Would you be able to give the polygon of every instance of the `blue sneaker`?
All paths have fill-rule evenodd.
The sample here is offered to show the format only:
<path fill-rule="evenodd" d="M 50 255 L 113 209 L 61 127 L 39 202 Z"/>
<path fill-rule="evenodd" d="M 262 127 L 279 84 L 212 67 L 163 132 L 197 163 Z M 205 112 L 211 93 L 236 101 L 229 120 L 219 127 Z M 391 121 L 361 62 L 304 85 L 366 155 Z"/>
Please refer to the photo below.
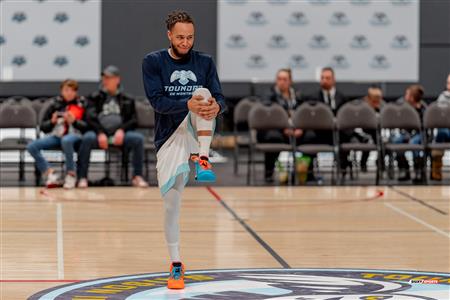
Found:
<path fill-rule="evenodd" d="M 214 172 L 212 170 L 212 166 L 207 157 L 203 156 L 199 158 L 195 156 L 194 155 L 193 160 L 195 165 L 195 169 L 196 173 L 195 179 L 200 182 L 215 182 L 216 180 L 216 176 Z"/>

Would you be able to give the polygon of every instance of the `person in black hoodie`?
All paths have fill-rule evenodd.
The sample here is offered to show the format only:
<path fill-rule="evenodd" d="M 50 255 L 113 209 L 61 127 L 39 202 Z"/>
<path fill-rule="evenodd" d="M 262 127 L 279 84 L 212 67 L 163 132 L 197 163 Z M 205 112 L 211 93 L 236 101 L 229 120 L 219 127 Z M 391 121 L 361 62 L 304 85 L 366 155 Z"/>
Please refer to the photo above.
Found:
<path fill-rule="evenodd" d="M 133 186 L 142 187 L 149 186 L 142 176 L 144 152 L 144 136 L 140 133 L 134 130 L 137 126 L 137 119 L 134 99 L 122 91 L 120 84 L 120 73 L 117 67 L 110 65 L 105 68 L 102 73 L 102 81 L 101 88 L 88 97 L 88 103 L 86 111 L 86 121 L 91 130 L 85 133 L 83 137 L 79 152 L 80 165 L 79 180 L 78 187 L 85 188 L 88 186 L 87 176 L 91 149 L 96 148 L 107 149 L 109 145 L 120 146 L 124 146 L 126 150 L 130 149 L 133 153 L 133 177 L 132 182 Z"/>
<path fill-rule="evenodd" d="M 68 79 L 62 82 L 60 88 L 60 95 L 49 101 L 53 101 L 44 113 L 43 121 L 40 125 L 40 130 L 49 135 L 36 140 L 27 145 L 27 150 L 35 160 L 36 166 L 46 179 L 46 186 L 49 188 L 58 186 L 62 183 L 58 175 L 43 156 L 41 150 L 57 148 L 61 147 L 65 157 L 66 174 L 64 184 L 64 188 L 74 188 L 76 181 L 75 165 L 73 157 L 74 152 L 81 142 L 81 134 L 88 128 L 83 118 L 85 101 L 77 95 L 78 85 L 76 81 Z"/>
<path fill-rule="evenodd" d="M 88 97 L 88 104 L 86 110 L 86 121 L 90 130 L 84 134 L 79 153 L 80 157 L 80 179 L 77 187 L 84 188 L 88 187 L 87 173 L 88 175 L 89 162 L 92 148 L 108 149 L 109 145 L 113 145 L 119 147 L 123 146 L 127 150 L 133 151 L 133 177 L 132 182 L 133 186 L 142 187 L 148 187 L 147 183 L 142 177 L 142 173 L 144 158 L 144 136 L 140 133 L 135 131 L 137 124 L 136 110 L 133 98 L 123 92 L 120 83 L 120 76 L 119 69 L 115 66 L 109 65 L 101 73 L 102 79 L 101 88 Z"/>

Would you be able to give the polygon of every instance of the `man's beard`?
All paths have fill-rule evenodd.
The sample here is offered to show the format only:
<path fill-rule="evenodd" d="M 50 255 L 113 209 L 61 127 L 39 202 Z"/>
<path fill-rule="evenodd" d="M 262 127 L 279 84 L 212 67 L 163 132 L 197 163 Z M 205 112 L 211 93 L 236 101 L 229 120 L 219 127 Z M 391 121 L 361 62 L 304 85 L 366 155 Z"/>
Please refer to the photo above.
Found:
<path fill-rule="evenodd" d="M 180 53 L 177 49 L 172 43 L 171 45 L 171 50 L 174 55 L 180 59 L 185 59 L 189 57 L 192 50 L 194 46 L 193 44 L 190 49 L 184 54 Z"/>

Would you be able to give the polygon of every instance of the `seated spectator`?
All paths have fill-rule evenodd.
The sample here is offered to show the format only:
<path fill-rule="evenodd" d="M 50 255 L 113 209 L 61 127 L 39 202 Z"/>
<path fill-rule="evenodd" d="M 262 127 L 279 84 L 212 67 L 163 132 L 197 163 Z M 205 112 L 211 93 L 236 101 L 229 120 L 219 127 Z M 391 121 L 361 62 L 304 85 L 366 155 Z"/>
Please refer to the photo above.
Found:
<path fill-rule="evenodd" d="M 367 94 L 363 99 L 375 110 L 378 115 L 380 111 L 385 102 L 384 103 L 383 96 L 383 92 L 379 86 L 374 85 L 369 88 Z M 376 134 L 376 130 L 366 130 L 368 129 L 360 131 L 360 136 L 359 140 L 373 143 L 377 143 Z M 370 152 L 362 152 L 361 161 L 360 166 L 361 164 L 361 172 L 367 172 L 367 162 Z"/>
<path fill-rule="evenodd" d="M 445 152 L 441 150 L 433 150 L 431 154 L 432 158 L 431 175 L 431 179 L 436 180 L 442 180 L 442 158 Z M 438 143 L 446 143 L 450 142 L 450 129 L 446 128 L 439 128 L 435 140 Z M 448 74 L 446 88 L 446 90 L 442 92 L 439 96 L 437 100 L 438 102 L 447 103 L 450 105 L 450 74 Z"/>
<path fill-rule="evenodd" d="M 46 180 L 46 187 L 50 188 L 62 185 L 62 183 L 59 176 L 42 155 L 41 150 L 53 149 L 61 147 L 65 157 L 66 176 L 64 182 L 64 188 L 70 189 L 75 187 L 76 179 L 75 165 L 73 156 L 75 150 L 79 145 L 81 141 L 81 134 L 86 130 L 87 126 L 83 119 L 85 101 L 77 95 L 78 85 L 76 81 L 68 79 L 62 82 L 60 88 L 60 95 L 51 100 L 53 102 L 44 113 L 44 117 L 39 129 L 49 135 L 31 142 L 27 147 L 28 151 L 34 159 L 37 167 Z"/>
<path fill-rule="evenodd" d="M 105 68 L 102 73 L 102 80 L 101 89 L 93 93 L 88 99 L 88 104 L 86 110 L 86 122 L 91 129 L 83 135 L 82 141 L 79 152 L 80 167 L 78 187 L 83 188 L 88 187 L 88 182 L 87 178 L 91 149 L 94 148 L 108 149 L 109 145 L 113 145 L 119 147 L 124 146 L 125 151 L 132 150 L 133 154 L 132 164 L 133 166 L 133 174 L 132 185 L 138 187 L 148 187 L 147 182 L 142 178 L 144 153 L 144 136 L 140 133 L 134 130 L 137 125 L 137 119 L 134 99 L 123 92 L 120 83 L 121 78 L 117 67 L 111 65 Z"/>
<path fill-rule="evenodd" d="M 400 102 L 405 101 L 411 105 L 419 114 L 422 121 L 424 111 L 426 108 L 426 103 L 422 99 L 424 92 L 423 87 L 419 85 L 410 85 L 405 91 L 405 95 L 396 101 Z M 391 138 L 393 143 L 403 143 L 422 144 L 422 138 L 419 132 L 415 130 L 402 130 Z M 413 151 L 415 177 L 413 180 L 414 183 L 423 183 L 422 173 L 424 166 L 424 154 L 419 151 Z M 401 181 L 405 181 L 410 180 L 409 164 L 404 154 L 397 153 L 397 160 L 400 173 L 398 180 Z"/>
<path fill-rule="evenodd" d="M 275 85 L 271 88 L 270 95 L 265 100 L 265 104 L 271 105 L 275 103 L 280 105 L 288 112 L 289 116 L 292 116 L 293 112 L 298 106 L 299 102 L 298 92 L 296 92 L 292 85 L 292 75 L 290 69 L 281 69 L 277 72 Z M 298 139 L 302 134 L 301 130 L 298 129 L 294 131 L 287 129 L 283 130 L 285 131 L 271 130 L 259 132 L 257 138 L 259 142 L 268 143 L 289 143 L 289 136 L 294 136 Z M 273 176 L 275 163 L 280 153 L 265 153 L 265 181 L 268 183 L 273 182 Z"/>
<path fill-rule="evenodd" d="M 334 114 L 336 114 L 337 110 L 344 104 L 346 100 L 344 95 L 336 89 L 336 82 L 334 70 L 330 67 L 326 67 L 321 70 L 320 83 L 320 90 L 312 98 L 317 101 L 323 102 L 330 106 Z"/>

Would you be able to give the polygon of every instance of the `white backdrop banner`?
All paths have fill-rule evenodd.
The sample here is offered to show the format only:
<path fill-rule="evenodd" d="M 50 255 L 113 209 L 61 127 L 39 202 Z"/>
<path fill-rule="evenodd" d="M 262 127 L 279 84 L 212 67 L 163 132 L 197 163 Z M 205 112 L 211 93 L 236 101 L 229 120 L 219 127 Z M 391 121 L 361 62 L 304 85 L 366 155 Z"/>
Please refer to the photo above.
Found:
<path fill-rule="evenodd" d="M 0 81 L 60 81 L 67 78 L 71 78 L 83 81 L 97 81 L 100 75 L 101 27 L 101 0 L 0 0 Z"/>
<path fill-rule="evenodd" d="M 335 69 L 338 81 L 417 81 L 419 76 L 419 0 L 260 0 L 218 0 L 218 70 L 222 81 L 259 81 L 264 82 L 273 81 L 277 70 L 286 67 L 292 68 L 294 80 L 316 81 L 321 67 L 330 66 Z"/>

